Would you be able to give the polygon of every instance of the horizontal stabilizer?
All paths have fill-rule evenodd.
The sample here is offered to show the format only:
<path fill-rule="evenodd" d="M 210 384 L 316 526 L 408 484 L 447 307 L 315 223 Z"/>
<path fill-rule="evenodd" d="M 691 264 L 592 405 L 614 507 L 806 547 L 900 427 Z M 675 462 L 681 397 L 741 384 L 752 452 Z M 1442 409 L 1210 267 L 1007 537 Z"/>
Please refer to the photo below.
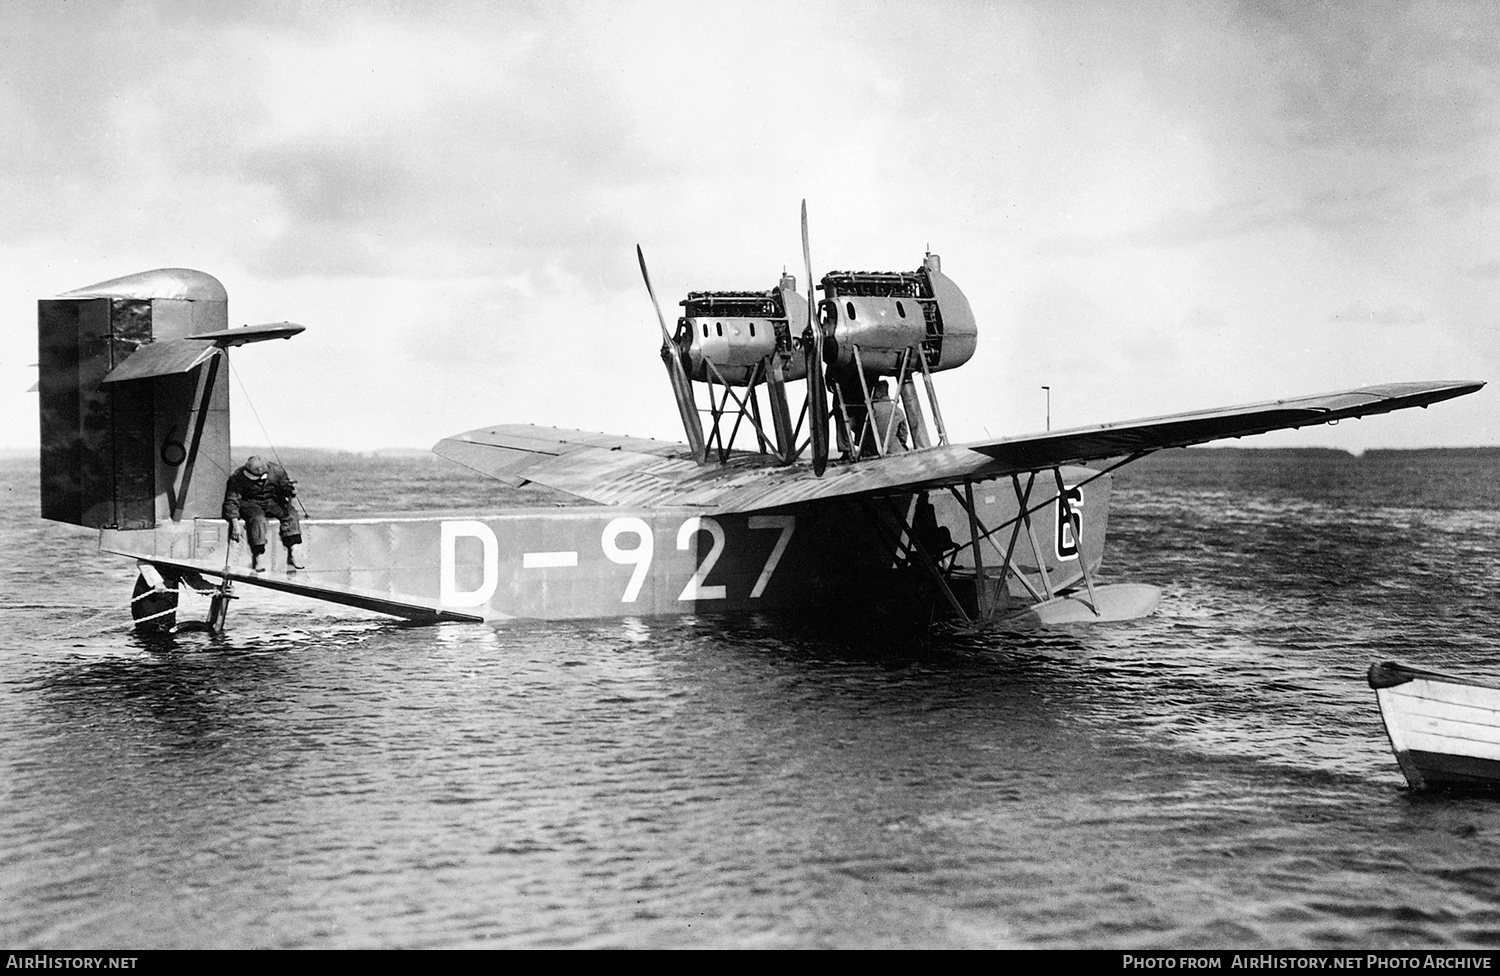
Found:
<path fill-rule="evenodd" d="M 288 322 L 245 326 L 192 334 L 187 339 L 198 342 L 211 342 L 222 348 L 232 347 L 254 342 L 275 339 L 288 339 L 306 330 L 304 326 Z"/>
<path fill-rule="evenodd" d="M 130 354 L 124 361 L 105 376 L 101 383 L 114 383 L 186 373 L 218 354 L 221 349 L 272 339 L 287 339 L 303 331 L 305 327 L 291 323 L 273 323 L 199 333 L 182 338 L 158 341 L 143 345 Z"/>
<path fill-rule="evenodd" d="M 130 354 L 122 363 L 107 374 L 100 383 L 109 384 L 186 373 L 218 354 L 219 346 L 183 339 L 175 339 L 155 342 L 142 346 Z"/>

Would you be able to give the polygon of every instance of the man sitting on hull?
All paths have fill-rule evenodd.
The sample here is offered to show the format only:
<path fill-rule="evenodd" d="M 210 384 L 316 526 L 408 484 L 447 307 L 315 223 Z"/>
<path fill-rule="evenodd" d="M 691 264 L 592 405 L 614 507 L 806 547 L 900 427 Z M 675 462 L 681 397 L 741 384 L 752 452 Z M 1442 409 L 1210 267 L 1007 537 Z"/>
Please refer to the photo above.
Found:
<path fill-rule="evenodd" d="M 295 485 L 281 465 L 253 455 L 228 478 L 221 516 L 229 523 L 230 542 L 238 543 L 241 537 L 237 519 L 243 518 L 252 554 L 252 570 L 262 573 L 266 567 L 262 561 L 267 543 L 267 518 L 276 518 L 280 524 L 280 537 L 286 548 L 288 569 L 304 568 L 295 555 L 294 547 L 302 541 L 300 523 L 292 503 L 295 493 Z"/>

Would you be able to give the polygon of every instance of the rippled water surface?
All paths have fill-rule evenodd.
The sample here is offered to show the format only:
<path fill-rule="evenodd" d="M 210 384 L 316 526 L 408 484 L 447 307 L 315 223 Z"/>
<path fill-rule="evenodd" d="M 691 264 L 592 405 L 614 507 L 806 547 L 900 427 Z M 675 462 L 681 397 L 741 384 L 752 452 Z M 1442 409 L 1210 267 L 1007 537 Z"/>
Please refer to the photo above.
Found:
<path fill-rule="evenodd" d="M 1146 621 L 1036 636 L 952 636 L 874 643 L 806 625 L 685 619 L 552 625 L 415 627 L 281 595 L 245 592 L 221 641 L 196 633 L 148 642 L 122 627 L 135 568 L 96 553 L 93 533 L 38 520 L 34 461 L 0 462 L 0 652 L 0 943 L 31 947 L 745 947 L 1500 947 L 1500 800 L 1409 792 L 1391 756 L 1363 671 L 1376 658 L 1500 676 L 1500 452 L 1370 453 L 1188 451 L 1152 459 L 1118 476 L 1106 576 L 1162 586 L 1162 607 Z M 313 514 L 477 505 L 494 490 L 434 461 L 293 457 Z"/>

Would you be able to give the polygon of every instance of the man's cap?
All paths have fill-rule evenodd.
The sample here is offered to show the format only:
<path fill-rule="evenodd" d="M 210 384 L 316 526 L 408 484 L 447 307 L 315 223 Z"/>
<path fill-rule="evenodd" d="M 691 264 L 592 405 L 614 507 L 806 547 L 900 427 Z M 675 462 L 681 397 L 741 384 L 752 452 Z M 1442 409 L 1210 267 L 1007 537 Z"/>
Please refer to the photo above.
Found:
<path fill-rule="evenodd" d="M 257 478 L 263 478 L 269 474 L 269 463 L 263 458 L 259 456 L 251 456 L 246 462 L 244 467 L 246 472 L 251 476 Z"/>

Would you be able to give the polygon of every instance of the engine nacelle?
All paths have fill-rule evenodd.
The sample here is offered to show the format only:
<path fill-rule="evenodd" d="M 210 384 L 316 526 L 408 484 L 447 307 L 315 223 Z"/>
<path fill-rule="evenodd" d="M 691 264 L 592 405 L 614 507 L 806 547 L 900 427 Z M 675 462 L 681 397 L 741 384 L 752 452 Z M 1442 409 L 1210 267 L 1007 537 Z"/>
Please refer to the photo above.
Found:
<path fill-rule="evenodd" d="M 825 334 L 825 359 L 830 366 L 847 369 L 855 368 L 855 345 L 859 350 L 859 363 L 866 374 L 896 375 L 908 350 L 921 347 L 930 372 L 960 367 L 972 357 L 977 344 L 977 325 L 968 301 L 956 284 L 941 273 L 939 256 L 928 254 L 916 272 L 831 272 L 822 279 L 824 298 L 819 304 L 819 320 Z M 914 358 L 908 358 L 907 369 L 912 372 L 921 370 Z"/>
<path fill-rule="evenodd" d="M 807 301 L 797 292 L 795 277 L 785 274 L 776 288 L 761 292 L 742 291 L 692 292 L 681 304 L 687 313 L 679 320 L 675 341 L 686 362 L 691 379 L 700 382 L 718 382 L 747 386 L 758 365 L 770 356 L 771 368 L 778 371 L 783 382 L 801 379 L 806 375 L 805 357 L 792 338 L 803 331 L 807 318 Z"/>

